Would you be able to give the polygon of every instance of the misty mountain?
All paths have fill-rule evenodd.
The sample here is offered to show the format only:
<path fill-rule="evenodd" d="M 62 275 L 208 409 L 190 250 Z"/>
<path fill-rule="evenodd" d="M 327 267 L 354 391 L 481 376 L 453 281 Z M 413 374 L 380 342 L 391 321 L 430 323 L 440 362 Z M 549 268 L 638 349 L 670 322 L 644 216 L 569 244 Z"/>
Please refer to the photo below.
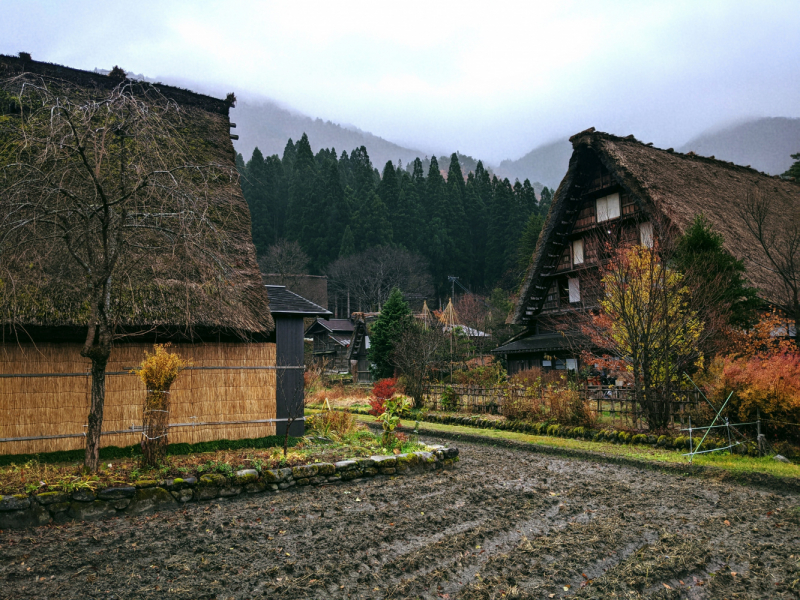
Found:
<path fill-rule="evenodd" d="M 406 148 L 354 127 L 345 127 L 335 123 L 312 118 L 280 107 L 273 102 L 253 103 L 240 101 L 236 108 L 231 111 L 231 120 L 237 123 L 237 129 L 231 132 L 239 134 L 239 140 L 235 142 L 235 148 L 247 161 L 257 146 L 265 156 L 275 154 L 282 156 L 288 139 L 299 140 L 303 133 L 307 133 L 314 154 L 324 148 L 335 148 L 339 156 L 343 150 L 349 152 L 364 145 L 374 166 L 381 171 L 388 160 L 396 164 L 399 158 L 405 164 L 412 161 L 417 157 L 423 157 L 427 154 L 417 150 Z"/>
<path fill-rule="evenodd" d="M 567 170 L 573 147 L 566 137 L 562 140 L 555 141 L 538 147 L 516 160 L 503 160 L 495 170 L 498 177 L 508 178 L 512 182 L 516 179 L 523 181 L 527 178 L 532 181 L 538 181 L 553 189 L 557 188 Z"/>
<path fill-rule="evenodd" d="M 703 156 L 714 156 L 718 159 L 729 161 L 742 165 L 749 165 L 758 170 L 774 175 L 784 173 L 793 163 L 790 155 L 800 152 L 800 118 L 791 118 L 775 117 L 751 120 L 723 128 L 718 128 L 701 133 L 678 150 L 684 152 L 692 151 Z"/>

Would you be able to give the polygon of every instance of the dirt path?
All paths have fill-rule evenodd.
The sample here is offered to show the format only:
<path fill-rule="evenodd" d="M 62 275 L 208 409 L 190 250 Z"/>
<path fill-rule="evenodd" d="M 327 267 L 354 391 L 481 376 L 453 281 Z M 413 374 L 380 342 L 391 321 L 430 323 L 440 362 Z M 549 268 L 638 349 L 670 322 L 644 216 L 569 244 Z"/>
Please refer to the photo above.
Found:
<path fill-rule="evenodd" d="M 800 497 L 774 494 L 697 478 L 687 478 L 586 461 L 561 459 L 534 453 L 461 443 L 461 463 L 453 470 L 392 479 L 379 478 L 360 485 L 345 484 L 189 506 L 185 511 L 0 534 L 0 595 L 4 598 L 293 598 L 667 598 L 800 598 Z"/>

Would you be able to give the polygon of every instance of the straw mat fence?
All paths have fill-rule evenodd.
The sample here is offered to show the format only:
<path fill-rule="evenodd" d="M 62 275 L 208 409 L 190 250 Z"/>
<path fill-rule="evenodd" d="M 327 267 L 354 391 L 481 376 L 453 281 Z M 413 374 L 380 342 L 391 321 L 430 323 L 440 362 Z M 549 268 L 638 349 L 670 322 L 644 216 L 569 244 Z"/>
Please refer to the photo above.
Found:
<path fill-rule="evenodd" d="M 0 345 L 0 439 L 81 433 L 81 437 L 0 443 L 0 454 L 38 453 L 82 448 L 90 398 L 89 361 L 81 357 L 79 344 Z M 275 344 L 214 344 L 174 344 L 172 350 L 193 361 L 193 367 L 181 373 L 171 389 L 169 423 L 180 423 L 257 420 L 276 418 Z M 103 431 L 119 431 L 141 426 L 146 390 L 140 378 L 126 372 L 141 362 L 145 350 L 152 350 L 152 344 L 122 344 L 114 348 L 107 369 L 106 390 Z M 275 435 L 275 423 L 192 426 L 170 428 L 169 443 L 194 443 L 219 439 L 241 439 Z M 129 446 L 141 442 L 141 432 L 101 436 L 101 445 Z M 12 374 L 35 375 L 23 377 L 7 377 Z"/>

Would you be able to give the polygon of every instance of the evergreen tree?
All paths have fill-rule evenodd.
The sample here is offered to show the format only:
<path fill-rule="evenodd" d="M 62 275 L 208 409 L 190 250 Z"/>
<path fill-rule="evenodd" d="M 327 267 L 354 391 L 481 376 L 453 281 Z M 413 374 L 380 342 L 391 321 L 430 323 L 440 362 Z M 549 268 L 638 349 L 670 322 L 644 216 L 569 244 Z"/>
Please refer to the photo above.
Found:
<path fill-rule="evenodd" d="M 343 234 L 340 246 L 338 258 L 343 258 L 351 255 L 355 253 L 355 240 L 349 225 L 347 225 Z"/>
<path fill-rule="evenodd" d="M 404 330 L 412 325 L 413 320 L 412 313 L 408 304 L 404 299 L 399 289 L 395 288 L 381 309 L 380 315 L 371 328 L 370 337 L 369 359 L 374 365 L 375 375 L 380 378 L 391 377 L 394 372 L 391 357 L 395 342 L 399 340 Z"/>
<path fill-rule="evenodd" d="M 450 274 L 466 279 L 468 274 L 468 270 L 473 258 L 471 254 L 472 246 L 469 240 L 469 229 L 465 209 L 465 183 L 457 153 L 452 153 L 450 160 L 446 185 L 445 204 L 445 215 L 448 235 L 453 243 L 454 251 L 448 262 Z"/>
<path fill-rule="evenodd" d="M 782 176 L 789 177 L 794 177 L 796 181 L 800 181 L 800 153 L 791 155 L 791 158 L 795 160 L 793 164 Z"/>
<path fill-rule="evenodd" d="M 675 268 L 685 273 L 689 273 L 696 283 L 702 280 L 702 284 L 694 286 L 710 296 L 710 302 L 728 313 L 728 323 L 735 327 L 750 328 L 757 320 L 757 312 L 761 305 L 757 289 L 748 286 L 745 277 L 745 267 L 743 262 L 734 258 L 724 247 L 724 239 L 722 235 L 714 231 L 710 223 L 704 215 L 699 214 L 691 225 L 678 239 L 674 259 Z"/>
<path fill-rule="evenodd" d="M 545 217 L 535 212 L 530 214 L 523 231 L 518 246 L 518 254 L 517 267 L 520 272 L 526 271 L 532 258 L 542 229 L 544 225 Z"/>
<path fill-rule="evenodd" d="M 546 215 L 549 211 L 554 195 L 554 191 L 548 188 L 549 187 L 544 187 L 541 193 L 541 196 L 539 206 L 540 213 Z"/>
<path fill-rule="evenodd" d="M 267 169 L 264 158 L 260 150 L 256 147 L 249 162 L 247 163 L 243 180 L 242 190 L 249 207 L 251 216 L 251 231 L 257 254 L 263 254 L 276 237 L 271 216 Z"/>
<path fill-rule="evenodd" d="M 392 161 L 387 161 L 383 171 L 380 184 L 378 186 L 377 192 L 387 208 L 390 220 L 394 223 L 397 217 L 400 190 L 399 189 L 397 175 Z"/>
<path fill-rule="evenodd" d="M 289 189 L 287 236 L 290 240 L 298 240 L 306 250 L 303 227 L 306 219 L 313 218 L 314 188 L 317 182 L 316 162 L 305 132 L 296 145 Z"/>
<path fill-rule="evenodd" d="M 377 246 L 391 245 L 393 237 L 393 233 L 386 206 L 377 194 L 373 193 L 369 199 L 356 211 L 355 226 L 357 237 L 357 249 L 362 250 Z"/>
<path fill-rule="evenodd" d="M 514 203 L 513 189 L 508 179 L 498 182 L 495 176 L 493 184 L 494 192 L 489 212 L 489 219 L 487 237 L 486 264 L 486 283 L 492 284 L 498 281 L 504 275 L 508 266 L 508 237 L 509 215 L 513 213 Z M 512 252 L 516 255 L 516 247 L 512 245 Z"/>
<path fill-rule="evenodd" d="M 520 195 L 521 203 L 527 216 L 534 212 L 537 212 L 539 208 L 539 204 L 536 198 L 535 191 L 528 178 L 526 178 L 523 183 Z"/>

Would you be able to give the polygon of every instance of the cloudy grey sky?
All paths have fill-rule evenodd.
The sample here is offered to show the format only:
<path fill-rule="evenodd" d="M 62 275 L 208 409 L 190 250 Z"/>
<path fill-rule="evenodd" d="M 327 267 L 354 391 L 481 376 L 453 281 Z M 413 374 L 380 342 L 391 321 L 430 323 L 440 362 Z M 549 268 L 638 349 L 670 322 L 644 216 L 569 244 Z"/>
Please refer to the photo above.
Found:
<path fill-rule="evenodd" d="M 1 1 L 0 53 L 32 52 L 33 58 L 88 69 L 121 66 L 127 70 L 218 95 L 234 90 L 240 99 L 268 98 L 311 116 L 354 125 L 398 143 L 433 152 L 457 150 L 495 162 L 518 157 L 538 145 L 592 126 L 665 146 L 679 146 L 701 130 L 745 117 L 762 116 L 800 117 L 800 14 L 796 0 L 740 2 L 734 0 L 634 1 L 415 2 L 329 2 L 102 1 Z"/>

